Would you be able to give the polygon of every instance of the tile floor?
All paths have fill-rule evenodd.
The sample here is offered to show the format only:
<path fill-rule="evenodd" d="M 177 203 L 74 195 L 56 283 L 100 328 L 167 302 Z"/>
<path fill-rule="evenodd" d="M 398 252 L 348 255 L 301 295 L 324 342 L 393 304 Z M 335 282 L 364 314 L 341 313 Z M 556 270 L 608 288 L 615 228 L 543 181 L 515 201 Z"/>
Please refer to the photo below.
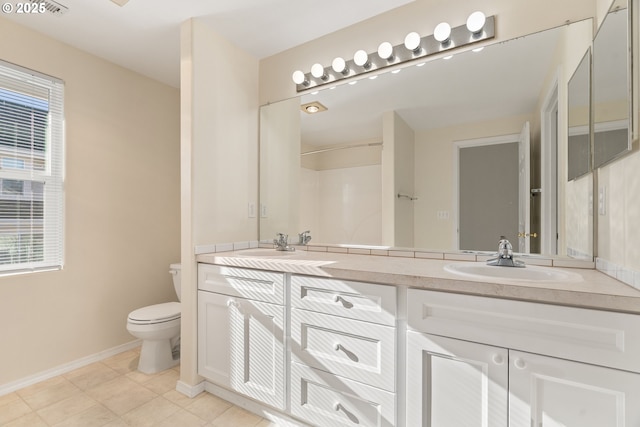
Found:
<path fill-rule="evenodd" d="M 121 353 L 115 356 L 0 397 L 0 426 L 57 427 L 99 427 L 148 426 L 187 427 L 194 426 L 217 427 L 276 427 L 272 423 L 210 394 L 202 393 L 191 400 L 174 389 L 179 378 L 179 367 L 151 375 L 142 374 L 136 370 L 139 354 L 139 349 Z"/>

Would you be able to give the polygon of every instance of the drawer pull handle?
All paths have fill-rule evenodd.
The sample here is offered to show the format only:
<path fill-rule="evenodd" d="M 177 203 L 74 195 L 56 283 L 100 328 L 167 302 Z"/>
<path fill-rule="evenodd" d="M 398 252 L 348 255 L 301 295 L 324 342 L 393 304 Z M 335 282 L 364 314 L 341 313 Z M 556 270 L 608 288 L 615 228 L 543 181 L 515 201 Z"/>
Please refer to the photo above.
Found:
<path fill-rule="evenodd" d="M 333 404 L 333 407 L 334 411 L 339 412 L 337 411 L 342 411 L 347 418 L 354 424 L 360 424 L 360 422 L 356 415 L 346 409 L 341 403 L 337 402 Z"/>
<path fill-rule="evenodd" d="M 504 359 L 502 355 L 496 354 L 492 357 L 493 362 L 497 365 L 501 365 L 504 363 Z"/>
<path fill-rule="evenodd" d="M 354 362 L 359 362 L 359 359 L 357 355 L 351 351 L 345 348 L 342 344 L 338 343 L 333 344 L 333 348 L 336 352 L 341 350 L 348 358 Z"/>
<path fill-rule="evenodd" d="M 336 303 L 342 303 L 343 307 L 348 309 L 353 308 L 354 304 L 346 300 L 340 295 L 334 295 L 333 300 Z"/>
<path fill-rule="evenodd" d="M 523 359 L 519 358 L 518 358 L 514 360 L 514 365 L 517 369 L 521 369 L 521 370 L 526 368 L 526 363 Z"/>

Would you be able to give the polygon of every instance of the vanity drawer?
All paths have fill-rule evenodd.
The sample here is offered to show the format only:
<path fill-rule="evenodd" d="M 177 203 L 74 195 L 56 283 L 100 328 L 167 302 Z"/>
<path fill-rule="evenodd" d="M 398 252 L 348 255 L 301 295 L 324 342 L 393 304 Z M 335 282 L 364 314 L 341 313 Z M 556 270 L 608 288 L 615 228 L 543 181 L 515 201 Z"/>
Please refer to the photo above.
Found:
<path fill-rule="evenodd" d="M 408 328 L 417 331 L 541 354 L 640 373 L 640 316 L 629 314 L 509 300 L 412 289 L 408 289 Z"/>
<path fill-rule="evenodd" d="M 285 275 L 281 273 L 232 267 L 200 263 L 198 266 L 198 289 L 216 293 L 283 305 L 284 303 L 284 291 Z"/>
<path fill-rule="evenodd" d="M 396 288 L 391 286 L 343 280 L 293 275 L 291 286 L 291 301 L 292 307 L 354 319 L 362 320 L 386 325 L 395 326 L 396 310 Z"/>
<path fill-rule="evenodd" d="M 331 374 L 294 363 L 292 363 L 291 376 L 291 408 L 292 414 L 316 426 L 391 427 L 395 425 L 396 407 L 395 395 L 391 393 L 350 380 L 337 377 Z"/>
<path fill-rule="evenodd" d="M 291 318 L 292 356 L 294 360 L 312 367 L 390 391 L 395 391 L 395 340 L 396 336 L 395 329 L 391 327 L 351 320 L 303 310 L 293 309 Z"/>

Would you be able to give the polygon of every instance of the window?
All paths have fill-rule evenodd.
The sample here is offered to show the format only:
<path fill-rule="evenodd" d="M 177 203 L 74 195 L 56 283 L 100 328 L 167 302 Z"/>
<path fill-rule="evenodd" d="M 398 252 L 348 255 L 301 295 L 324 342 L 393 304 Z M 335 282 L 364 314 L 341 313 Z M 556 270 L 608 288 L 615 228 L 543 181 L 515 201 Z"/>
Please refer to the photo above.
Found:
<path fill-rule="evenodd" d="M 23 272 L 63 268 L 63 208 L 64 204 L 63 181 L 63 97 L 64 85 L 60 80 L 10 64 L 0 61 L 0 273 Z"/>

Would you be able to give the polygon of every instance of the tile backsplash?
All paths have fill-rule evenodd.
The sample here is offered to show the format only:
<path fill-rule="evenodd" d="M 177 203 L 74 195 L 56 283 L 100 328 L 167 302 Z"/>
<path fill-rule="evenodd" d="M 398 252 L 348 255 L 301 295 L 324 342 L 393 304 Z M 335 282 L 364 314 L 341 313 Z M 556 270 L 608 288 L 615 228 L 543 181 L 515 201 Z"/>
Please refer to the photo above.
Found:
<path fill-rule="evenodd" d="M 435 259 L 457 261 L 484 262 L 495 255 L 489 252 L 465 252 L 455 251 L 447 252 L 423 250 L 418 250 L 410 248 L 393 248 L 377 246 L 347 245 L 317 244 L 311 244 L 304 246 L 293 244 L 299 250 L 313 252 L 323 252 L 362 255 L 425 259 Z M 195 246 L 195 255 L 208 253 L 225 252 L 257 248 L 273 249 L 273 242 L 269 240 L 261 241 L 248 241 L 203 245 Z M 559 259 L 525 255 L 520 258 L 527 264 L 552 267 L 581 268 L 591 269 L 596 268 L 596 264 L 591 261 L 569 258 Z M 639 283 L 640 275 L 635 271 L 635 282 L 630 283 L 599 268 L 597 269 L 635 287 L 640 287 L 632 283 Z M 630 276 L 634 277 L 634 272 L 626 272 L 624 277 Z"/>
<path fill-rule="evenodd" d="M 640 272 L 616 264 L 601 258 L 596 258 L 596 269 L 609 276 L 640 290 Z"/>

